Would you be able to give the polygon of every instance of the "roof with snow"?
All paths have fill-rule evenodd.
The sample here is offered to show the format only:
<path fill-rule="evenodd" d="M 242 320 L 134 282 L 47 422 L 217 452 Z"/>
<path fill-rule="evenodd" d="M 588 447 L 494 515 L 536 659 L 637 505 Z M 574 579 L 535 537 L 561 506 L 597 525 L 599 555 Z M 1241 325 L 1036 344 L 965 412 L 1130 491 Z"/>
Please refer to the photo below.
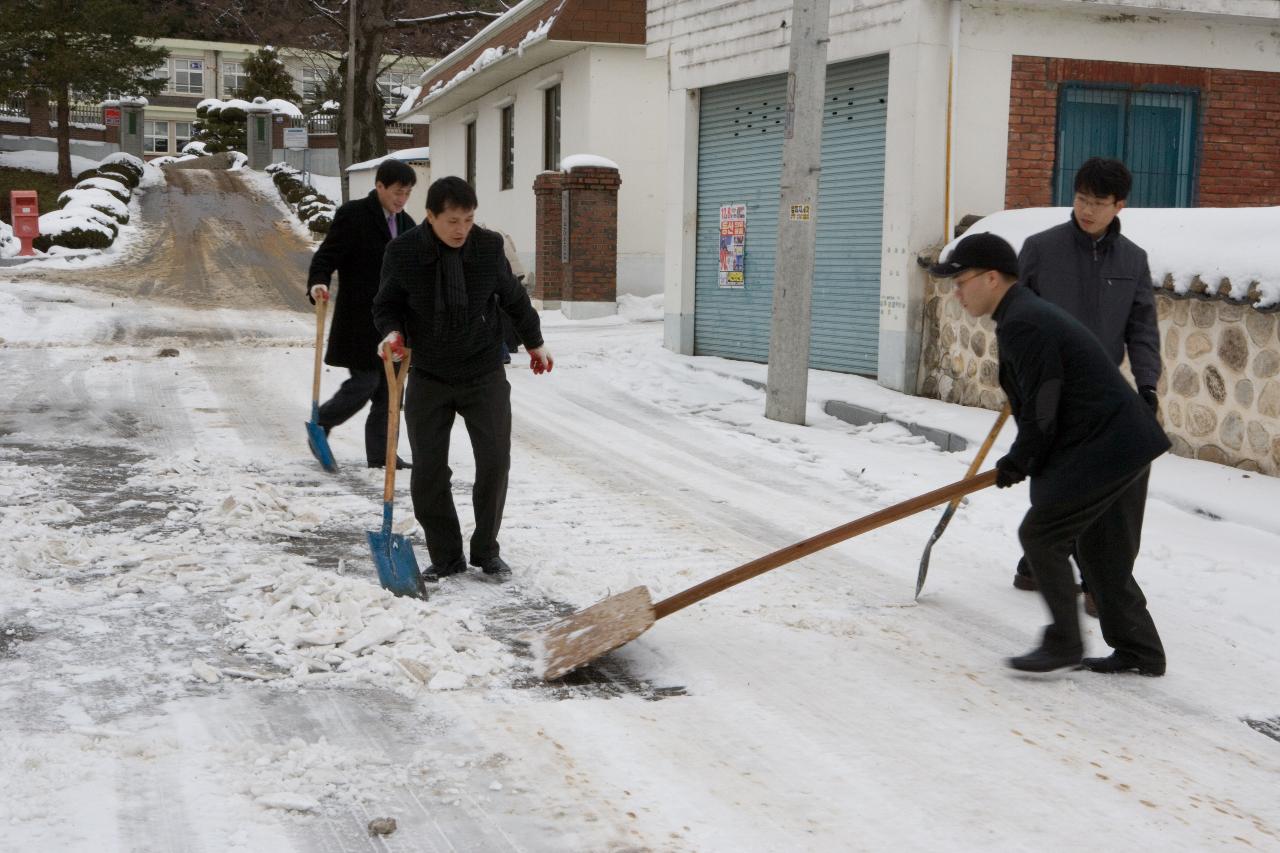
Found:
<path fill-rule="evenodd" d="M 587 44 L 645 45 L 645 0 L 523 0 L 424 73 L 421 85 L 402 105 L 396 117 L 407 123 L 429 123 L 432 115 L 450 112 L 491 89 L 549 62 L 581 49 Z"/>

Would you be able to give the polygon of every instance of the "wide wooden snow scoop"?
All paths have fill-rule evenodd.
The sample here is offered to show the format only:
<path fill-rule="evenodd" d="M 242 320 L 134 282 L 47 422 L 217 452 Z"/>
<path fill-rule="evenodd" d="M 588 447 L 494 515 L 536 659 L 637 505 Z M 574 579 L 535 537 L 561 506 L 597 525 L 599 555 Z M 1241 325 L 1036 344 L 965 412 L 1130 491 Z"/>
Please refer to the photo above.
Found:
<path fill-rule="evenodd" d="M 531 645 L 543 680 L 557 679 L 640 636 L 657 620 L 749 579 L 853 537 L 962 496 L 990 486 L 996 481 L 996 470 L 990 470 L 879 511 L 763 556 L 654 604 L 646 586 L 640 586 L 610 597 L 584 610 L 556 622 L 534 639 Z"/>

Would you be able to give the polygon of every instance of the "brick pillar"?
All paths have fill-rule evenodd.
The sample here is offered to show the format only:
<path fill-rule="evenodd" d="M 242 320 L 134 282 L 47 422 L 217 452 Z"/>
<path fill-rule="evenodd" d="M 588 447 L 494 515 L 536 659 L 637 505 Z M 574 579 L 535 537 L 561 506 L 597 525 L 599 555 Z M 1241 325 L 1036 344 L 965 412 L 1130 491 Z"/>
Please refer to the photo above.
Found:
<path fill-rule="evenodd" d="M 621 181 L 618 169 L 599 166 L 578 166 L 564 175 L 564 195 L 566 199 L 569 246 L 564 266 L 561 309 L 565 316 L 575 320 L 611 315 L 616 312 L 617 256 L 617 196 Z"/>
<path fill-rule="evenodd" d="M 562 196 L 566 175 L 561 172 L 543 172 L 536 177 L 533 186 L 536 202 L 535 243 L 535 267 L 532 297 L 537 308 L 554 309 L 560 307 L 564 277 L 562 236 L 563 222 Z"/>
<path fill-rule="evenodd" d="M 30 120 L 30 135 L 35 137 L 53 136 L 51 124 L 51 106 L 47 94 L 41 90 L 33 90 L 28 94 L 27 103 L 27 110 Z"/>

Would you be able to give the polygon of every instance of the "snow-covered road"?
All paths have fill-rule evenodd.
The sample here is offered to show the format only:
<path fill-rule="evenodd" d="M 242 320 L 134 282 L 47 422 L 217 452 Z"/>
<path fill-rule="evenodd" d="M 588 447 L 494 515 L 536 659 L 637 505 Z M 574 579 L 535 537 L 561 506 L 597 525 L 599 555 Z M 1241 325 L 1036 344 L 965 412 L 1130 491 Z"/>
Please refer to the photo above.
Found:
<path fill-rule="evenodd" d="M 1170 655 L 1166 678 L 1017 677 L 1002 662 L 1033 644 L 1045 614 L 1038 598 L 1010 587 L 1024 488 L 975 494 L 935 548 L 926 594 L 912 602 L 916 567 L 937 510 L 852 540 L 676 613 L 601 664 L 558 685 L 538 683 L 518 635 L 554 615 L 641 583 L 661 597 L 819 531 L 961 478 L 973 451 L 948 454 L 892 423 L 855 428 L 820 413 L 825 398 L 903 410 L 922 422 L 980 439 L 994 414 L 893 395 L 857 377 L 815 374 L 809 427 L 764 420 L 761 367 L 664 351 L 659 322 L 543 320 L 557 370 L 534 378 L 521 355 L 512 366 L 515 458 L 502 542 L 517 578 L 506 587 L 448 578 L 428 603 L 395 599 L 378 590 L 363 533 L 380 523 L 381 474 L 359 468 L 361 431 L 352 424 L 332 434 L 342 472 L 325 476 L 304 447 L 311 363 L 311 315 L 266 305 L 198 310 L 121 292 L 125 264 L 48 282 L 11 272 L 0 286 L 0 357 L 7 375 L 0 402 L 0 850 L 787 851 L 1017 849 L 1280 849 L 1280 744 L 1242 722 L 1280 716 L 1277 610 L 1280 481 L 1171 457 L 1157 463 L 1139 574 Z M 461 515 L 469 518 L 470 451 L 459 426 L 451 462 Z M 402 480 L 396 515 L 425 561 Z M 371 838 L 369 819 L 395 817 L 395 834 Z M 326 397 L 343 376 L 326 372 Z M 1090 651 L 1104 649 L 1090 622 Z"/>

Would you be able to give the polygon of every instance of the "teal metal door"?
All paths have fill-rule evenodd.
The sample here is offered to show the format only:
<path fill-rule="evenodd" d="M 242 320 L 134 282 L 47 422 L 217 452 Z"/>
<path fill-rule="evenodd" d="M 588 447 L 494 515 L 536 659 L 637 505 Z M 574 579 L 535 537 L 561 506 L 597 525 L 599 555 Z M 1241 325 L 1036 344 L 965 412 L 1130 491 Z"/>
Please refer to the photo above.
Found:
<path fill-rule="evenodd" d="M 786 99 L 785 74 L 703 89 L 700 114 L 695 292 L 695 353 L 761 362 L 768 358 Z M 820 187 L 816 212 L 817 240 L 812 305 L 810 367 L 871 376 L 877 372 L 878 331 L 888 59 L 881 56 L 831 66 L 827 69 Z M 746 205 L 741 286 L 722 286 L 721 206 Z"/>

